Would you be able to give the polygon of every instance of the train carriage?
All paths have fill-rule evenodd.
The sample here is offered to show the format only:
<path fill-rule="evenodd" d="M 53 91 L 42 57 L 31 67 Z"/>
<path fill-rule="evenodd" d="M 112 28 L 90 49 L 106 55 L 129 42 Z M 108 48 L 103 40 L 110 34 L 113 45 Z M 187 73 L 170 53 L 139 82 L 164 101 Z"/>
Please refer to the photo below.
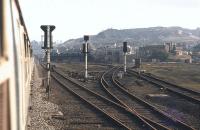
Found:
<path fill-rule="evenodd" d="M 33 64 L 32 51 L 28 34 L 22 15 L 18 0 L 1 0 L 0 3 L 0 44 L 0 130 L 21 130 L 25 129 L 26 124 L 27 120 L 27 115 L 29 103 L 30 87 L 31 77 L 33 69 Z"/>

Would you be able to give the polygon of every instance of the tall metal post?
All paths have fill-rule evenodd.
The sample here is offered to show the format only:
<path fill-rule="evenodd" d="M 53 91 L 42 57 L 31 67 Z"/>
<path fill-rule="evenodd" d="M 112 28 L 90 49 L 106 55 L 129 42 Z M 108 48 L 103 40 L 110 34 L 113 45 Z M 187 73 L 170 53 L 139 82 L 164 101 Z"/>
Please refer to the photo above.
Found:
<path fill-rule="evenodd" d="M 51 79 L 50 74 L 50 54 L 52 47 L 53 49 L 52 37 L 51 33 L 55 28 L 55 26 L 49 25 L 42 25 L 41 28 L 44 32 L 44 47 L 41 48 L 46 50 L 47 65 L 46 63 L 47 73 L 47 83 L 46 92 L 48 92 L 48 97 L 49 99 L 50 91 L 50 82 L 51 80 L 50 77 Z"/>
<path fill-rule="evenodd" d="M 126 74 L 126 52 L 124 52 L 124 71 Z"/>
<path fill-rule="evenodd" d="M 47 48 L 48 46 L 47 51 L 47 72 L 48 70 L 47 75 L 47 87 L 46 92 L 49 92 L 50 90 L 50 28 L 51 27 L 47 26 Z"/>
<path fill-rule="evenodd" d="M 107 66 L 108 62 L 108 53 L 107 55 L 108 50 L 108 46 L 106 46 L 105 49 L 105 63 Z"/>
<path fill-rule="evenodd" d="M 50 89 L 50 49 L 47 49 L 47 90 L 46 89 L 47 93 L 49 90 L 48 89 Z"/>
<path fill-rule="evenodd" d="M 85 77 L 87 80 L 88 75 L 87 66 L 87 45 L 88 45 L 86 41 L 85 46 L 85 53 L 86 51 L 85 56 Z"/>
<path fill-rule="evenodd" d="M 127 47 L 127 42 L 123 42 L 123 46 L 124 58 L 124 71 L 126 74 L 126 59 Z"/>
<path fill-rule="evenodd" d="M 85 59 L 85 79 L 89 78 L 88 77 L 88 72 L 87 68 L 88 70 L 87 62 L 87 58 L 88 48 L 88 44 L 89 36 L 85 35 L 84 38 L 85 43 L 85 47 L 82 49 L 84 49 Z"/>

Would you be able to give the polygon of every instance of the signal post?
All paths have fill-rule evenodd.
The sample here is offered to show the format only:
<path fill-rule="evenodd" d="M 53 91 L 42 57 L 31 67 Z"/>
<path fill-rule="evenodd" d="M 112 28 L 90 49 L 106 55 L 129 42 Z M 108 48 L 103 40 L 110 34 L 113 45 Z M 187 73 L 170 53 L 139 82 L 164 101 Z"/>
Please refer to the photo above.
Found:
<path fill-rule="evenodd" d="M 52 34 L 51 35 L 52 31 L 56 28 L 55 27 L 54 25 L 41 25 L 41 27 L 40 27 L 44 32 L 44 47 L 43 45 L 42 49 L 45 49 L 46 55 L 47 60 L 46 58 L 47 64 L 46 63 L 47 72 L 47 83 L 46 92 L 48 92 L 48 97 L 49 99 L 50 91 L 50 55 L 51 49 L 53 49 Z"/>
<path fill-rule="evenodd" d="M 124 58 L 124 73 L 126 73 L 126 65 L 127 67 L 126 63 L 126 59 L 127 47 L 127 42 L 123 42 L 123 46 Z"/>
<path fill-rule="evenodd" d="M 85 43 L 83 45 L 83 52 L 85 56 L 85 81 L 88 77 L 88 71 L 87 68 L 88 70 L 87 60 L 88 48 L 88 44 L 89 36 L 88 35 L 84 35 L 84 39 Z"/>

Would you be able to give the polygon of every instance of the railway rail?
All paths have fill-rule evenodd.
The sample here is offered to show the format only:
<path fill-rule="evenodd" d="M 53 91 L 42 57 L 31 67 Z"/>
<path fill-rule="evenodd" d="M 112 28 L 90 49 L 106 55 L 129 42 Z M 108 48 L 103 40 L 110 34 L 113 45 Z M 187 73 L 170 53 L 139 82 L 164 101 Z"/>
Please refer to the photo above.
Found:
<path fill-rule="evenodd" d="M 109 95 L 111 95 L 123 105 L 132 111 L 138 114 L 142 118 L 151 124 L 155 127 L 158 126 L 163 128 L 161 129 L 181 129 L 179 130 L 185 129 L 189 130 L 190 129 L 194 129 L 186 124 L 168 115 L 162 111 L 157 109 L 157 108 L 141 99 L 130 93 L 121 86 L 121 85 L 114 77 L 115 68 L 105 72 L 102 76 L 101 81 L 102 85 Z"/>
<path fill-rule="evenodd" d="M 155 128 L 143 120 L 136 114 L 132 112 L 128 109 L 127 108 L 120 105 L 92 91 L 81 85 L 75 81 L 70 78 L 65 76 L 59 72 L 55 70 L 52 73 L 52 77 L 57 81 L 69 91 L 82 100 L 88 104 L 99 112 L 105 115 L 105 117 L 111 121 L 122 129 L 149 129 L 154 130 L 157 128 Z M 69 81 L 71 85 L 67 85 L 65 84 L 69 84 Z"/>
<path fill-rule="evenodd" d="M 154 76 L 143 73 L 139 73 L 133 70 L 129 70 L 131 69 L 128 70 L 130 74 L 133 74 L 150 83 L 160 88 L 163 88 L 168 91 L 175 93 L 175 94 L 180 96 L 188 100 L 189 101 L 193 102 L 200 105 L 200 92 L 199 92 L 189 89 L 173 84 L 166 81 L 158 78 Z"/>

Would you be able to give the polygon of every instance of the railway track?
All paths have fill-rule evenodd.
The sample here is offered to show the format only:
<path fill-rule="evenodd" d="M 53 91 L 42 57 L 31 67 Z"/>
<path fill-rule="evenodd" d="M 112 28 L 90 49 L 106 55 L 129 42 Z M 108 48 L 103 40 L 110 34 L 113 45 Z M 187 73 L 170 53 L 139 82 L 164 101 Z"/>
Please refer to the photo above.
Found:
<path fill-rule="evenodd" d="M 196 91 L 182 87 L 168 82 L 160 79 L 154 76 L 149 75 L 144 73 L 140 73 L 140 74 L 137 72 L 133 70 L 129 70 L 128 69 L 129 73 L 133 74 L 150 83 L 160 88 L 163 88 L 180 96 L 187 100 L 200 105 L 200 93 Z"/>
<path fill-rule="evenodd" d="M 75 81 L 70 78 L 65 76 L 59 72 L 55 70 L 56 71 L 52 72 L 52 77 L 57 81 L 65 88 L 70 92 L 86 103 L 88 104 L 94 109 L 101 113 L 114 124 L 118 126 L 121 129 L 133 129 L 156 130 L 156 128 L 155 128 L 148 123 L 142 119 L 136 114 L 131 111 L 125 107 L 122 106 L 116 103 L 111 100 L 100 95 L 92 91 L 81 85 Z"/>
<path fill-rule="evenodd" d="M 177 130 L 177 129 L 181 130 L 185 129 L 189 130 L 190 129 L 192 130 L 193 128 L 182 122 L 176 119 L 157 109 L 157 108 L 141 99 L 133 95 L 123 88 L 119 82 L 114 78 L 114 74 L 115 68 L 112 69 L 104 73 L 101 79 L 101 81 L 102 85 L 109 95 L 111 95 L 117 100 L 125 107 L 126 107 L 135 113 L 137 113 L 142 118 L 151 124 L 155 127 L 158 126 L 162 128 L 156 128 L 159 129 L 173 129 Z"/>

